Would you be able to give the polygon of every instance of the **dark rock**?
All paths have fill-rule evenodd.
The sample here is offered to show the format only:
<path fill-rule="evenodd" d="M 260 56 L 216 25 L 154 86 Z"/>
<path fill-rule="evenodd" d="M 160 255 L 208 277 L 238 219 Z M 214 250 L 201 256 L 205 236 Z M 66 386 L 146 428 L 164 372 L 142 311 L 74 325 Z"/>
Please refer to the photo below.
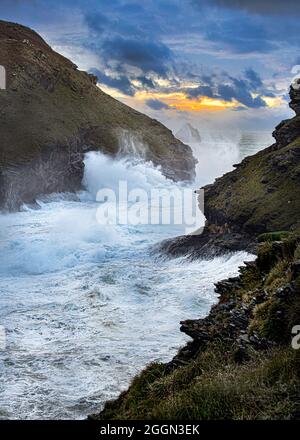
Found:
<path fill-rule="evenodd" d="M 166 241 L 161 245 L 160 250 L 170 256 L 188 255 L 192 258 L 197 258 L 219 255 L 225 252 L 244 249 L 256 253 L 256 236 L 263 233 L 278 231 L 287 231 L 300 228 L 300 198 L 296 196 L 299 191 L 300 161 L 300 111 L 299 102 L 300 90 L 292 87 L 290 91 L 291 102 L 290 107 L 296 111 L 296 117 L 281 122 L 276 128 L 273 135 L 276 139 L 276 143 L 252 156 L 245 159 L 234 170 L 215 180 L 216 183 L 204 186 L 205 202 L 205 214 L 207 223 L 202 235 L 198 236 L 181 237 Z"/>
<path fill-rule="evenodd" d="M 293 262 L 291 266 L 291 273 L 292 279 L 295 279 L 299 277 L 300 275 L 300 260 L 296 260 L 298 261 Z"/>
<path fill-rule="evenodd" d="M 189 256 L 192 260 L 205 257 L 209 258 L 221 255 L 227 252 L 243 250 L 247 250 L 255 254 L 257 245 L 256 240 L 246 234 L 242 234 L 233 232 L 225 231 L 215 232 L 211 230 L 211 225 L 210 228 L 205 227 L 202 233 L 198 235 L 194 235 L 182 236 L 165 240 L 154 247 L 153 251 L 166 256 L 171 257 Z"/>
<path fill-rule="evenodd" d="M 242 364 L 248 361 L 250 357 L 249 356 L 247 349 L 244 346 L 240 345 L 240 347 L 239 345 L 235 351 L 234 350 L 233 357 L 234 361 L 239 364 Z"/>
<path fill-rule="evenodd" d="M 286 299 L 294 293 L 294 289 L 291 284 L 290 283 L 282 287 L 277 289 L 275 293 L 275 296 L 280 299 Z"/>
<path fill-rule="evenodd" d="M 290 95 L 291 101 L 289 105 L 293 109 L 297 115 L 300 114 L 300 79 L 296 79 L 294 83 L 294 84 L 291 85 L 290 90 Z"/>
<path fill-rule="evenodd" d="M 265 184 L 269 183 L 269 179 L 265 177 L 262 179 L 261 178 L 261 183 L 264 184 Z"/>
<path fill-rule="evenodd" d="M 92 84 L 97 85 L 98 81 L 98 80 L 97 76 L 92 74 L 88 74 L 90 79 L 92 83 Z"/>

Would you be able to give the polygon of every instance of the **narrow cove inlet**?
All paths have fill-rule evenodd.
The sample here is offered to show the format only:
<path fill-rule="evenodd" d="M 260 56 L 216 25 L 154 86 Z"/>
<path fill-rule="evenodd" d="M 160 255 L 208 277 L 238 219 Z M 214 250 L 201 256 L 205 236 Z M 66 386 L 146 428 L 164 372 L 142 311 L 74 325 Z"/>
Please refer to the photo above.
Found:
<path fill-rule="evenodd" d="M 57 440 L 67 436 L 89 439 L 110 436 L 136 438 L 145 435 L 227 436 L 240 439 L 246 433 L 262 437 L 262 425 L 253 421 L 267 421 L 266 429 L 288 436 L 286 420 L 300 420 L 300 115 L 299 0 L 231 0 L 110 0 L 1 0 L 0 24 L 0 438 L 20 437 L 40 438 L 46 433 Z"/>
<path fill-rule="evenodd" d="M 99 204 L 95 200 L 94 188 L 104 186 L 115 187 L 126 173 L 128 182 L 146 190 L 163 187 L 171 189 L 180 185 L 169 180 L 150 164 L 140 162 L 133 164 L 125 160 L 111 161 L 100 154 L 90 153 L 85 160 L 84 190 L 76 194 L 56 194 L 41 198 L 34 207 L 24 205 L 20 212 L 1 215 L 1 266 L 0 323 L 5 327 L 7 349 L 1 352 L 0 418 L 69 419 L 85 418 L 89 414 L 100 410 L 104 403 L 126 389 L 134 376 L 149 363 L 155 361 L 169 361 L 189 338 L 178 330 L 181 319 L 205 317 L 217 299 L 213 283 L 238 273 L 238 267 L 253 257 L 245 252 L 232 253 L 212 259 L 192 262 L 185 258 L 167 259 L 153 253 L 153 246 L 164 239 L 183 234 L 183 225 L 99 225 L 96 214 Z"/>

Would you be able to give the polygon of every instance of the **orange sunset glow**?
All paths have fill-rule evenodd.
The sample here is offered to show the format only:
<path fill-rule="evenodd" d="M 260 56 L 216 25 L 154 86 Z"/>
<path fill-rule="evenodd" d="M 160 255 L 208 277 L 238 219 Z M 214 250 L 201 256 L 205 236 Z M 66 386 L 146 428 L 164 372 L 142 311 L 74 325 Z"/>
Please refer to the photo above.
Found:
<path fill-rule="evenodd" d="M 227 101 L 220 99 L 212 98 L 205 96 L 201 96 L 198 98 L 190 98 L 187 93 L 181 92 L 169 92 L 169 93 L 142 91 L 137 91 L 133 99 L 137 103 L 143 104 L 149 99 L 155 99 L 159 100 L 173 109 L 180 111 L 196 112 L 207 111 L 220 111 L 228 109 L 233 109 L 242 107 L 246 108 L 246 106 L 236 100 Z M 118 90 L 108 87 L 103 84 L 99 84 L 99 87 L 105 92 L 117 99 L 128 99 L 128 97 Z M 282 98 L 278 97 L 274 98 L 262 97 L 268 107 L 272 108 L 279 107 L 283 102 Z"/>
<path fill-rule="evenodd" d="M 161 100 L 171 107 L 181 111 L 194 111 L 196 112 L 205 110 L 212 111 L 216 111 L 223 110 L 227 108 L 233 108 L 241 106 L 237 101 L 226 102 L 226 101 L 219 99 L 214 99 L 207 97 L 203 96 L 196 99 L 191 99 L 184 95 L 177 98 L 168 97 L 168 98 Z"/>

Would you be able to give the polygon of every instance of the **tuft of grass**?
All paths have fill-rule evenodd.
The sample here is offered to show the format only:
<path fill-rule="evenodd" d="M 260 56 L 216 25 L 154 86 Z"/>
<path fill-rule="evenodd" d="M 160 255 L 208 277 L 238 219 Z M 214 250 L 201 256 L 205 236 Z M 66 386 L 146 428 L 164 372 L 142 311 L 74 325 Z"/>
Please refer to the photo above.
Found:
<path fill-rule="evenodd" d="M 289 237 L 291 233 L 288 231 L 279 231 L 275 232 L 265 233 L 259 235 L 257 239 L 259 243 L 265 242 L 268 241 L 281 241 L 286 238 Z"/>
<path fill-rule="evenodd" d="M 289 264 L 288 260 L 284 259 L 279 261 L 278 261 L 272 269 L 271 269 L 266 277 L 265 282 L 265 287 L 270 291 L 272 291 L 277 288 L 281 287 L 288 282 L 288 280 L 289 276 L 287 271 L 288 271 Z"/>
<path fill-rule="evenodd" d="M 295 250 L 294 257 L 295 260 L 300 260 L 300 244 L 298 244 Z"/>
<path fill-rule="evenodd" d="M 224 352 L 222 346 L 214 345 L 210 349 L 198 356 L 196 361 L 168 375 L 161 374 L 147 389 L 147 398 L 142 399 L 132 389 L 141 386 L 139 379 L 135 380 L 125 399 L 119 399 L 109 406 L 106 406 L 101 419 L 150 419 L 173 420 L 206 420 L 229 419 L 239 420 L 268 419 L 290 419 L 295 417 L 299 408 L 298 396 L 300 381 L 300 353 L 290 348 L 280 349 L 273 349 L 265 353 L 252 353 L 250 361 L 245 365 L 239 365 L 232 362 L 231 352 Z M 143 381 L 144 373 L 140 379 Z M 183 376 L 187 379 L 182 381 Z"/>
<path fill-rule="evenodd" d="M 249 326 L 249 333 L 255 332 L 260 336 L 266 338 L 279 344 L 285 344 L 290 340 L 291 328 L 296 324 L 300 316 L 300 297 L 299 292 L 300 283 L 296 280 L 291 279 L 291 265 L 296 258 L 299 245 L 299 238 L 294 235 L 289 235 L 279 246 L 275 243 L 267 242 L 263 243 L 261 252 L 259 255 L 258 260 L 263 270 L 268 269 L 265 273 L 263 288 L 268 295 L 267 299 L 263 303 L 256 305 L 253 312 L 253 316 Z M 291 289 L 290 281 L 294 283 L 293 291 Z M 278 295 L 281 288 L 282 293 Z"/>
<path fill-rule="evenodd" d="M 267 271 L 271 269 L 278 260 L 278 255 L 275 248 L 274 247 L 273 243 L 269 241 L 266 241 L 261 244 L 258 249 L 258 253 L 257 264 L 260 270 L 265 271 Z"/>

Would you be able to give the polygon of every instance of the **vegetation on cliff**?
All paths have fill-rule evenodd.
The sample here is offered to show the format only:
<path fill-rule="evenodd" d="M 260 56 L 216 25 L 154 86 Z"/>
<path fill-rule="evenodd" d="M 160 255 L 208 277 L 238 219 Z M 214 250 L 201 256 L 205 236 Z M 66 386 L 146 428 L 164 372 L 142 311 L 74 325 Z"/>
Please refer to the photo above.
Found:
<path fill-rule="evenodd" d="M 241 164 L 236 165 L 236 169 L 220 178 L 213 185 L 205 186 L 205 214 L 209 224 L 225 228 L 230 231 L 235 231 L 247 233 L 253 236 L 259 233 L 283 230 L 300 230 L 300 200 L 299 193 L 300 171 L 300 90 L 292 85 L 290 89 L 290 106 L 296 113 L 295 117 L 281 122 L 272 133 L 276 141 L 272 146 L 244 159 Z"/>
<path fill-rule="evenodd" d="M 76 190 L 80 187 L 83 173 L 83 156 L 86 151 L 99 150 L 113 156 L 125 150 L 137 149 L 145 160 L 151 160 L 155 165 L 159 165 L 166 176 L 175 180 L 188 180 L 194 177 L 195 163 L 190 147 L 177 140 L 165 126 L 125 105 L 106 94 L 97 87 L 97 77 L 78 70 L 76 65 L 51 49 L 49 45 L 36 33 L 28 28 L 17 24 L 0 21 L 0 62 L 7 70 L 7 90 L 1 90 L 0 110 L 1 114 L 0 123 L 1 142 L 0 147 L 0 204 L 10 208 L 17 207 L 21 203 L 34 201 L 37 194 L 71 190 Z"/>
<path fill-rule="evenodd" d="M 215 184 L 205 188 L 206 214 L 209 222 L 218 225 L 225 225 L 230 229 L 242 231 L 253 234 L 267 232 L 300 228 L 300 203 L 299 192 L 300 170 L 300 136 L 291 142 L 280 147 L 276 144 L 246 159 L 232 172 L 217 180 Z"/>
<path fill-rule="evenodd" d="M 291 106 L 296 112 L 296 117 L 281 123 L 274 132 L 275 144 L 253 156 L 247 158 L 232 171 L 205 188 L 205 211 L 207 223 L 202 235 L 185 236 L 163 242 L 159 249 L 170 256 L 188 255 L 192 258 L 201 258 L 239 249 L 250 249 L 258 253 L 256 260 L 240 268 L 240 276 L 217 283 L 216 290 L 220 295 L 219 302 L 205 319 L 189 320 L 181 323 L 181 330 L 191 337 L 192 341 L 182 348 L 169 364 L 152 364 L 135 379 L 129 389 L 116 400 L 107 403 L 101 413 L 94 417 L 102 419 L 195 419 L 199 420 L 220 419 L 300 419 L 300 346 L 292 346 L 293 328 L 300 325 L 300 201 L 299 192 L 300 170 L 300 90 L 292 87 L 290 91 Z"/>
<path fill-rule="evenodd" d="M 291 86 L 290 91 L 290 107 L 296 112 L 296 116 L 279 124 L 273 133 L 276 142 L 268 148 L 246 158 L 239 164 L 235 165 L 235 169 L 219 178 L 214 183 L 204 187 L 204 213 L 207 220 L 205 230 L 201 235 L 184 236 L 166 240 L 161 243 L 159 250 L 170 256 L 188 255 L 192 258 L 200 258 L 206 255 L 210 256 L 234 250 L 247 250 L 256 253 L 257 237 L 261 234 L 275 231 L 300 232 L 300 199 L 299 195 L 300 165 L 300 88 Z"/>
<path fill-rule="evenodd" d="M 291 345 L 293 326 L 300 324 L 300 237 L 292 234 L 281 241 L 273 241 L 269 239 L 261 244 L 256 261 L 247 264 L 240 269 L 240 276 L 219 283 L 215 286 L 220 295 L 220 299 L 207 318 L 182 322 L 182 330 L 194 339 L 180 350 L 177 356 L 168 364 L 153 364 L 144 370 L 141 375 L 134 380 L 130 388 L 117 399 L 106 404 L 103 413 L 94 417 L 102 419 L 194 419 L 202 420 L 215 419 L 298 419 L 300 415 L 300 350 L 293 349 Z"/>

